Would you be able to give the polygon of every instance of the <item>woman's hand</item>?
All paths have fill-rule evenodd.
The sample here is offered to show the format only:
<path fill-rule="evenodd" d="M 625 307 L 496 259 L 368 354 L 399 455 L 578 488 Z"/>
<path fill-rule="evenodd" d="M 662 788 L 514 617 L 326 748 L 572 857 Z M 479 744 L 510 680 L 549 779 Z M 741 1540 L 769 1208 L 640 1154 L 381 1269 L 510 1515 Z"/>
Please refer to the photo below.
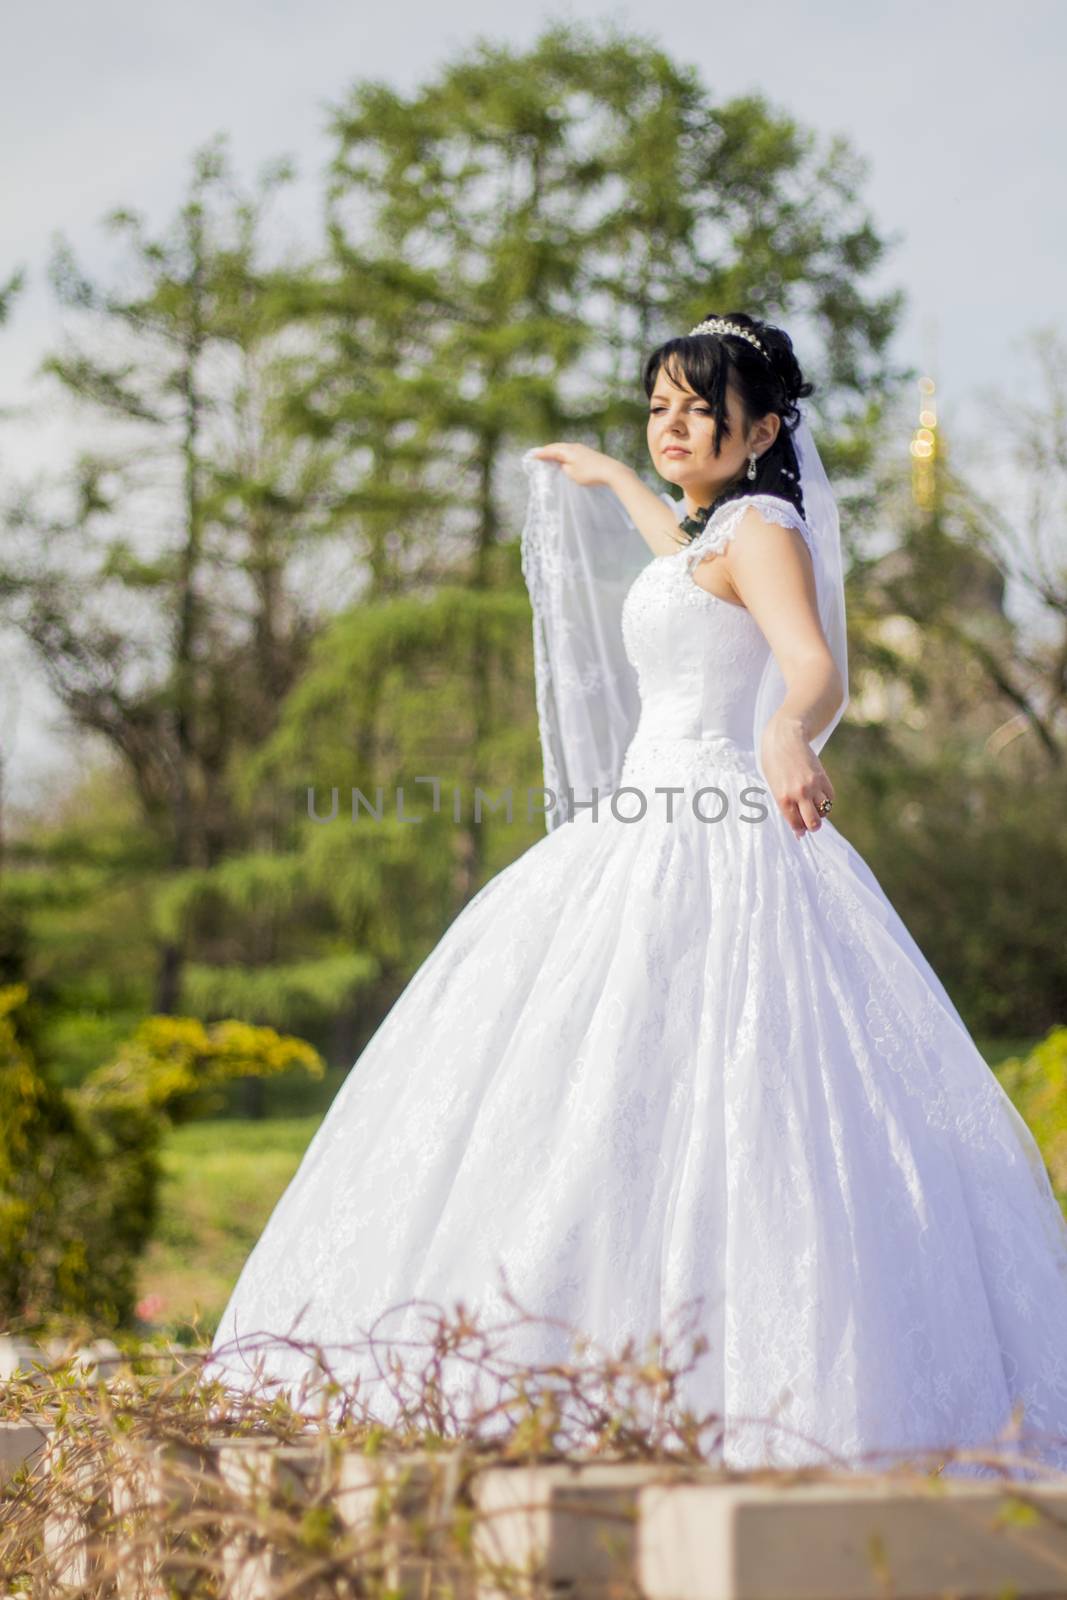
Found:
<path fill-rule="evenodd" d="M 763 735 L 761 751 L 763 766 L 776 802 L 798 839 L 818 830 L 822 820 L 816 808 L 825 798 L 834 799 L 834 790 L 826 771 L 805 737 L 800 723 L 793 719 L 781 720 L 777 713 L 769 719 Z"/>
<path fill-rule="evenodd" d="M 610 486 L 622 465 L 617 459 L 580 443 L 557 442 L 541 447 L 531 452 L 539 459 L 551 460 L 560 463 L 567 476 L 574 482 L 583 486 Z"/>

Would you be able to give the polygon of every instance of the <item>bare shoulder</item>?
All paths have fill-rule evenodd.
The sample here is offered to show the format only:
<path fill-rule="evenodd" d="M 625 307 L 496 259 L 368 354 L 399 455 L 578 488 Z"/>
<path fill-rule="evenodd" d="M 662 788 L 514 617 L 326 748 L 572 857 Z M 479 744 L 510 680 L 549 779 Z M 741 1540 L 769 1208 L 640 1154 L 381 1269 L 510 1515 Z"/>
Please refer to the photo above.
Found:
<path fill-rule="evenodd" d="M 778 496 L 765 495 L 752 498 L 736 518 L 728 548 L 754 545 L 769 556 L 793 548 L 811 553 L 813 546 L 813 535 L 798 510 L 793 504 Z"/>
<path fill-rule="evenodd" d="M 815 593 L 815 572 L 811 532 L 793 504 L 767 495 L 738 513 L 732 536 L 724 549 L 726 573 L 732 587 L 752 610 L 759 610 L 761 599 L 781 605 L 791 604 L 790 598 L 804 592 L 811 600 Z"/>

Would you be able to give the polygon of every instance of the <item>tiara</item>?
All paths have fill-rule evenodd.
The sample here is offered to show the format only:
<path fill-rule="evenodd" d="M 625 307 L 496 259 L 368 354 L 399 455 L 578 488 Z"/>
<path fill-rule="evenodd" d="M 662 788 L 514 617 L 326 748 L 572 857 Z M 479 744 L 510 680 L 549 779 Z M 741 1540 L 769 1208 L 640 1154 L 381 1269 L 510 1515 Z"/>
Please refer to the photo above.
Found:
<path fill-rule="evenodd" d="M 721 318 L 713 318 L 702 322 L 690 330 L 690 336 L 701 334 L 715 333 L 720 334 L 730 333 L 742 337 L 749 342 L 767 358 L 767 352 L 754 335 L 748 330 Z"/>

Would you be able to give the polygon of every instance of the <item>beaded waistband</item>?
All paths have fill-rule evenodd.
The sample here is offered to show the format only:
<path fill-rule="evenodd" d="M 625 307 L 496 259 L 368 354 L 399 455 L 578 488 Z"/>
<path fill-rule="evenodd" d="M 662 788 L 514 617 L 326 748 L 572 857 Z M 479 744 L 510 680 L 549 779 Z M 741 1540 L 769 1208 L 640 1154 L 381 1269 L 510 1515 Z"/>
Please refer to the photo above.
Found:
<path fill-rule="evenodd" d="M 644 786 L 714 782 L 716 774 L 730 773 L 745 777 L 762 786 L 754 750 L 741 744 L 723 733 L 701 737 L 678 737 L 636 734 L 627 749 L 620 776 L 620 785 L 629 784 Z"/>

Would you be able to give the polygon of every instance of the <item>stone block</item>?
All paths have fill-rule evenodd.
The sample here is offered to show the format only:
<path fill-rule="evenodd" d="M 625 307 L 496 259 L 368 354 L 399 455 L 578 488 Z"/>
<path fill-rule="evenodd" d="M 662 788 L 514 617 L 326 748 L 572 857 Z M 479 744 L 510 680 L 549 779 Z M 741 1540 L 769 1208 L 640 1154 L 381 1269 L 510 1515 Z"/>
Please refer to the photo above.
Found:
<path fill-rule="evenodd" d="M 1058 1482 L 1006 1487 L 995 1482 L 868 1480 L 828 1482 L 652 1486 L 639 1491 L 636 1578 L 645 1600 L 886 1600 L 929 1600 L 933 1596 L 1023 1600 L 1067 1595 L 1067 1485 Z"/>
<path fill-rule="evenodd" d="M 51 1430 L 30 1422 L 0 1421 L 0 1485 L 5 1482 L 24 1465 L 30 1467 L 39 1460 L 47 1443 Z"/>
<path fill-rule="evenodd" d="M 228 1600 L 270 1600 L 281 1580 L 292 1579 L 293 1565 L 282 1540 L 271 1540 L 271 1514 L 305 1512 L 317 1505 L 327 1520 L 330 1516 L 329 1491 L 334 1478 L 335 1445 L 328 1437 L 291 1445 L 252 1437 L 231 1439 L 218 1446 L 219 1477 L 228 1493 L 223 1515 L 222 1559 Z M 299 1593 L 311 1600 L 314 1590 L 303 1585 Z"/>
<path fill-rule="evenodd" d="M 420 1600 L 428 1594 L 450 1595 L 450 1600 L 474 1600 L 469 1561 L 460 1560 L 453 1534 L 466 1455 L 461 1449 L 451 1448 L 439 1451 L 384 1452 L 370 1455 L 349 1448 L 338 1458 L 334 1502 L 344 1526 L 357 1535 L 357 1548 L 368 1575 L 398 1600 Z"/>
<path fill-rule="evenodd" d="M 30 1374 L 35 1365 L 48 1367 L 49 1361 L 45 1351 L 35 1343 L 18 1335 L 6 1334 L 0 1337 L 0 1380 Z"/>
<path fill-rule="evenodd" d="M 506 1467 L 492 1466 L 478 1473 L 472 1489 L 476 1512 L 474 1543 L 479 1565 L 479 1598 L 557 1589 L 582 1596 L 584 1600 L 615 1595 L 630 1581 L 633 1569 L 638 1496 L 643 1487 L 677 1475 L 678 1470 L 651 1463 L 593 1462 Z M 515 1580 L 521 1574 L 521 1585 L 516 1591 Z"/>
<path fill-rule="evenodd" d="M 109 1486 L 97 1459 L 81 1459 L 74 1446 L 57 1430 L 52 1433 L 36 1464 L 37 1473 L 52 1480 L 41 1490 L 48 1495 L 49 1504 L 43 1531 L 43 1549 L 48 1561 L 50 1582 L 61 1593 L 64 1585 L 90 1589 L 92 1585 L 102 1583 L 107 1564 L 104 1548 L 111 1511 Z"/>
<path fill-rule="evenodd" d="M 179 1516 L 217 1504 L 218 1450 L 211 1443 L 202 1448 L 180 1442 L 127 1439 L 120 1444 L 110 1481 L 111 1510 L 114 1520 L 108 1543 L 113 1556 L 116 1600 L 170 1600 L 180 1589 L 180 1576 L 188 1570 L 182 1559 L 181 1539 L 174 1527 Z"/>

